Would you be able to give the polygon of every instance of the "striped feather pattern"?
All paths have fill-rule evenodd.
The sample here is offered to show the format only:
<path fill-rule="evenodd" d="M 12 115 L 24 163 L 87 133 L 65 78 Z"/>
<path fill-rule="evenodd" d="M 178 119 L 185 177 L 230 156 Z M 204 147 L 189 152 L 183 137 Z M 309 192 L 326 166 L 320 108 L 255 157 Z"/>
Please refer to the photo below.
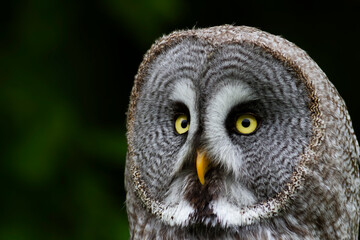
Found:
<path fill-rule="evenodd" d="M 129 147 L 125 183 L 127 191 L 127 208 L 132 239 L 357 239 L 359 224 L 360 181 L 359 172 L 359 146 L 344 102 L 334 87 L 313 60 L 303 51 L 282 38 L 248 27 L 221 26 L 212 28 L 175 32 L 158 40 L 147 53 L 136 77 L 128 113 L 128 139 Z M 234 111 L 250 111 L 260 118 L 260 126 L 255 134 L 239 135 L 232 130 L 229 118 Z M 207 185 L 201 186 L 196 176 L 194 159 L 197 148 L 203 148 L 214 167 L 206 176 Z M 174 117 L 185 106 L 190 115 L 190 128 L 188 134 L 180 135 L 174 131 Z"/>

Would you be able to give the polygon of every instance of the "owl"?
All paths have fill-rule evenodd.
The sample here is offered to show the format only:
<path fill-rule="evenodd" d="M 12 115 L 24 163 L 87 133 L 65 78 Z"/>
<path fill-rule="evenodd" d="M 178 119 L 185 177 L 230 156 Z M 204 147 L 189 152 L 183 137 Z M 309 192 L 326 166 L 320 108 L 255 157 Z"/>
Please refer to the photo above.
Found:
<path fill-rule="evenodd" d="M 174 32 L 157 40 L 146 54 L 139 68 L 131 94 L 127 118 L 127 134 L 128 148 L 125 174 L 126 202 L 131 239 L 358 239 L 359 225 L 360 180 L 359 173 L 359 147 L 345 103 L 335 88 L 315 62 L 302 50 L 292 43 L 282 38 L 251 27 L 226 25 L 215 27 Z"/>

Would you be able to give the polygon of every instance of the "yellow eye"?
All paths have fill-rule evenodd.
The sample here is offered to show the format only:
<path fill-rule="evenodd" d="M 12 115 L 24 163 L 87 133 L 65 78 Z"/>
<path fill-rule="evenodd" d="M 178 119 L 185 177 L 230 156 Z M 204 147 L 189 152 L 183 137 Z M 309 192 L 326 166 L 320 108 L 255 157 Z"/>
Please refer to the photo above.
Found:
<path fill-rule="evenodd" d="M 177 117 L 175 121 L 175 129 L 178 134 L 182 134 L 186 133 L 189 129 L 189 122 L 188 117 L 184 114 L 182 114 Z"/>
<path fill-rule="evenodd" d="M 239 116 L 236 121 L 236 127 L 237 131 L 241 134 L 250 134 L 254 132 L 257 129 L 258 123 L 256 119 L 253 115 L 248 114 L 244 114 L 244 115 Z"/>

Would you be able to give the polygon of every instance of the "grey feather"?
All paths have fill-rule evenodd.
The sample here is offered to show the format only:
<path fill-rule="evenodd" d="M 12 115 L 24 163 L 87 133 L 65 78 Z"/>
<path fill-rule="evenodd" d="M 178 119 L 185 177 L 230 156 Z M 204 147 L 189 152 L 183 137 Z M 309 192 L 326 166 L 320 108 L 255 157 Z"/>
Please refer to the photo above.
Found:
<path fill-rule="evenodd" d="M 345 103 L 326 76 L 312 59 L 301 49 L 284 39 L 253 28 L 224 26 L 175 32 L 158 40 L 146 54 L 137 74 L 131 96 L 127 124 L 128 150 L 125 182 L 131 239 L 358 239 L 360 194 L 359 159 L 359 147 Z M 234 120 L 238 113 L 249 113 L 257 116 L 260 125 L 252 135 L 242 135 L 233 130 Z M 199 148 L 204 150 L 212 164 L 204 185 L 200 185 L 195 168 L 196 152 Z M 190 128 L 186 134 L 177 134 L 174 128 L 174 121 L 180 110 L 189 114 Z"/>

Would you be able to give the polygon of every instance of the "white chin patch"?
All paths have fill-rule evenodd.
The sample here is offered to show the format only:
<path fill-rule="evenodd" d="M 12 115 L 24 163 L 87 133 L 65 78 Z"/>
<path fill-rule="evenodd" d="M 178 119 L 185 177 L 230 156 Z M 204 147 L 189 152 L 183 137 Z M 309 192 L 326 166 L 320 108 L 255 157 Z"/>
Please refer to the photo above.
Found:
<path fill-rule="evenodd" d="M 212 212 L 212 213 L 216 215 L 216 222 L 221 224 L 222 227 L 245 225 L 249 224 L 248 219 L 253 219 L 253 214 L 255 217 L 256 213 L 250 210 L 244 211 L 243 209 L 249 206 L 253 206 L 256 202 L 255 196 L 245 187 L 238 183 L 234 183 L 231 178 L 228 178 L 220 184 L 224 186 L 218 196 L 220 197 L 208 203 Z M 171 226 L 185 226 L 192 224 L 191 220 L 198 211 L 191 206 L 187 199 L 184 198 L 186 185 L 188 179 L 185 173 L 182 177 L 178 177 L 171 185 L 164 201 L 164 210 L 162 213 L 162 220 L 167 224 Z M 203 219 L 205 225 L 209 223 L 210 219 Z M 210 221 L 214 221 L 213 217 Z"/>
<path fill-rule="evenodd" d="M 211 203 L 213 212 L 217 216 L 218 222 L 220 222 L 223 227 L 230 226 L 234 226 L 247 225 L 247 218 L 252 218 L 251 211 L 244 212 L 242 209 L 252 205 L 256 204 L 256 199 L 254 195 L 246 188 L 239 183 L 231 183 L 231 179 L 227 179 L 226 186 L 228 186 L 226 191 L 222 194 L 220 198 Z"/>
<path fill-rule="evenodd" d="M 194 210 L 189 204 L 187 201 L 182 199 L 176 206 L 172 206 L 165 209 L 162 214 L 162 220 L 169 224 L 171 226 L 177 225 L 178 226 L 184 226 L 188 224 L 190 217 L 190 216 L 194 211 Z"/>
<path fill-rule="evenodd" d="M 189 202 L 184 198 L 185 193 L 184 193 L 187 180 L 186 176 L 176 178 L 169 188 L 169 191 L 164 201 L 164 206 L 166 206 L 162 214 L 162 220 L 171 226 L 176 225 L 180 226 L 184 226 L 189 223 L 190 215 L 194 212 L 194 208 L 190 206 Z"/>
<path fill-rule="evenodd" d="M 242 211 L 240 207 L 234 205 L 228 202 L 226 199 L 223 198 L 218 200 L 212 205 L 214 214 L 216 214 L 218 221 L 224 229 L 225 228 L 231 226 L 241 226 L 248 225 L 253 218 L 257 215 L 256 212 L 248 211 Z"/>

